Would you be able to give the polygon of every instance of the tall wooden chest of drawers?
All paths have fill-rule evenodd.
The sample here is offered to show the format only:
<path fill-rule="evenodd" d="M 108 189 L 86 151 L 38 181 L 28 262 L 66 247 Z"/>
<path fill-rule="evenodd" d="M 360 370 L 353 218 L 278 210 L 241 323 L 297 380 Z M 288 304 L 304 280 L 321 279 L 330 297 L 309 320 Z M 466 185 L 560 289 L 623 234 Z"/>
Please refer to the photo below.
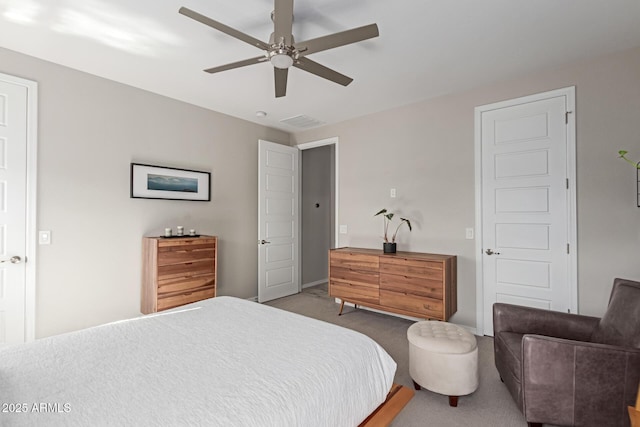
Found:
<path fill-rule="evenodd" d="M 216 296 L 217 257 L 217 236 L 201 236 L 197 237 L 163 238 L 159 237 L 143 237 L 143 260 L 141 298 L 141 312 L 145 314 L 156 312 Z"/>
<path fill-rule="evenodd" d="M 456 256 L 409 252 L 398 252 L 394 254 L 385 254 L 380 250 L 356 248 L 341 248 L 329 250 L 329 295 L 345 302 L 414 317 L 447 321 L 457 310 L 457 285 L 456 281 L 457 261 Z"/>

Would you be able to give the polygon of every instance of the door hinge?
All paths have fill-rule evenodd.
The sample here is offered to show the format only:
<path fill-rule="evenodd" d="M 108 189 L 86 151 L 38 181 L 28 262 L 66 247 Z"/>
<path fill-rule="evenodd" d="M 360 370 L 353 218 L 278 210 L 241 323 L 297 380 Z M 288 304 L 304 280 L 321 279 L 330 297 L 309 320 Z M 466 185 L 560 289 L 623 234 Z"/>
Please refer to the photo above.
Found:
<path fill-rule="evenodd" d="M 566 246 L 567 254 L 571 253 L 570 252 L 570 245 L 571 244 L 567 243 L 567 248 Z"/>
<path fill-rule="evenodd" d="M 566 178 L 566 189 L 569 189 L 569 180 L 570 179 Z"/>
<path fill-rule="evenodd" d="M 565 124 L 568 124 L 568 118 L 569 114 L 574 113 L 571 111 L 566 111 L 565 114 Z"/>

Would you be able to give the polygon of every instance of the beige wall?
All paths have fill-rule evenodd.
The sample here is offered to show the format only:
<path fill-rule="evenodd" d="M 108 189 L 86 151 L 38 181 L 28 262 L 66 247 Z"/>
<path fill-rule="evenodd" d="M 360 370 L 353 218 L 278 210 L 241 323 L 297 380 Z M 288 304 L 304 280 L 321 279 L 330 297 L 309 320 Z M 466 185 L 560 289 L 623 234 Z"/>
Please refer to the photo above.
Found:
<path fill-rule="evenodd" d="M 141 255 L 141 236 L 160 233 L 166 227 L 180 225 L 220 237 L 219 270 L 219 294 L 248 298 L 257 295 L 257 142 L 259 138 L 289 144 L 288 134 L 197 107 L 0 48 L 0 72 L 33 80 L 39 83 L 38 228 L 52 231 L 52 245 L 38 246 L 36 336 L 41 337 L 115 320 L 139 315 Z M 203 202 L 129 199 L 129 168 L 132 161 L 212 172 L 212 202 Z"/>
<path fill-rule="evenodd" d="M 575 85 L 577 101 L 577 167 L 579 312 L 591 315 L 601 315 L 605 309 L 613 278 L 617 276 L 640 280 L 640 210 L 636 205 L 635 170 L 615 157 L 618 149 L 627 149 L 635 160 L 640 160 L 640 47 L 586 62 L 524 76 L 478 89 L 348 121 L 339 124 L 294 134 L 294 144 L 339 136 L 339 224 L 348 224 L 349 234 L 341 235 L 340 246 L 379 247 L 383 224 L 373 214 L 383 207 L 398 211 L 412 219 L 415 229 L 410 234 L 406 228 L 399 233 L 400 249 L 458 254 L 458 312 L 451 320 L 457 323 L 476 326 L 475 241 L 465 240 L 465 227 L 474 227 L 474 107 L 503 100 Z M 396 188 L 398 197 L 394 200 L 389 197 L 389 188 Z"/>

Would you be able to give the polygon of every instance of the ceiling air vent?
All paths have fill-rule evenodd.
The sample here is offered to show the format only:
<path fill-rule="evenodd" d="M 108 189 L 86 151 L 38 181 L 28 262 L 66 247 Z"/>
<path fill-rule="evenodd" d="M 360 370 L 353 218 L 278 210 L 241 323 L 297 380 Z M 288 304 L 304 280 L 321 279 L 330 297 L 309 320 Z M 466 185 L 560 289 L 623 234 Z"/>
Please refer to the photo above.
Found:
<path fill-rule="evenodd" d="M 305 115 L 296 116 L 281 120 L 280 122 L 294 127 L 301 128 L 308 128 L 315 127 L 326 123 L 321 121 Z"/>

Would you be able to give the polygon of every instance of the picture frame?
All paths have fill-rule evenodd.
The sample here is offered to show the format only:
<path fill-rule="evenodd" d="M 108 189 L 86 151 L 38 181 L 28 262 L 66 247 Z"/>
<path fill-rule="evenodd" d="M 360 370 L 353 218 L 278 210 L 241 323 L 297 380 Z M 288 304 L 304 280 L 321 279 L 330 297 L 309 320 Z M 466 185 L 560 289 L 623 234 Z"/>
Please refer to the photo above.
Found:
<path fill-rule="evenodd" d="M 131 163 L 130 198 L 175 200 L 200 201 L 211 201 L 211 173 L 207 172 L 137 163 Z"/>

